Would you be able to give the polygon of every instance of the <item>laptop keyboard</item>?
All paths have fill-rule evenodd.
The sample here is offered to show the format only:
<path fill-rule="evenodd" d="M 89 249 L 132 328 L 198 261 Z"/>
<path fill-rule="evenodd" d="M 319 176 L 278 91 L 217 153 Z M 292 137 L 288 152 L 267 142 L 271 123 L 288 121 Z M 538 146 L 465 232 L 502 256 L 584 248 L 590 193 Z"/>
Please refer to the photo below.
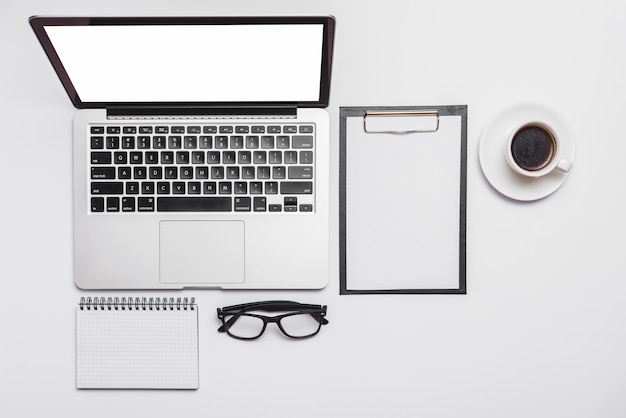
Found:
<path fill-rule="evenodd" d="M 315 127 L 311 124 L 191 124 L 121 124 L 91 125 L 89 129 L 90 210 L 94 213 L 187 212 L 290 212 L 309 213 L 314 211 L 315 173 Z"/>

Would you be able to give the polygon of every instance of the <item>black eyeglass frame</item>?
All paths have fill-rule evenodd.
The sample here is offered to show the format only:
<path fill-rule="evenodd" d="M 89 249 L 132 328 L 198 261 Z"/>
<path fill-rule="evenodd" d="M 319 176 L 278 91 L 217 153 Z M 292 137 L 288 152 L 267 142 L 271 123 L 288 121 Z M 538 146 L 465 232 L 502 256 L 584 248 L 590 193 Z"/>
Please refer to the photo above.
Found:
<path fill-rule="evenodd" d="M 225 332 L 231 337 L 242 340 L 251 340 L 259 338 L 264 333 L 268 323 L 275 323 L 283 334 L 289 338 L 298 339 L 309 338 L 319 333 L 321 326 L 330 323 L 325 317 L 327 310 L 327 305 L 302 304 L 298 302 L 288 301 L 263 301 L 230 306 L 222 308 L 217 308 L 217 316 L 221 320 L 223 325 L 218 330 L 218 332 Z M 317 330 L 313 333 L 307 335 L 299 336 L 290 335 L 282 326 L 281 321 L 283 318 L 302 314 L 310 314 L 319 324 Z M 230 333 L 229 330 L 236 320 L 242 316 L 254 317 L 263 320 L 263 326 L 259 334 L 253 337 L 243 337 Z M 293 311 L 282 315 L 269 316 L 250 313 L 249 311 L 279 312 L 282 311 Z M 232 318 L 225 320 L 226 315 L 232 315 Z"/>

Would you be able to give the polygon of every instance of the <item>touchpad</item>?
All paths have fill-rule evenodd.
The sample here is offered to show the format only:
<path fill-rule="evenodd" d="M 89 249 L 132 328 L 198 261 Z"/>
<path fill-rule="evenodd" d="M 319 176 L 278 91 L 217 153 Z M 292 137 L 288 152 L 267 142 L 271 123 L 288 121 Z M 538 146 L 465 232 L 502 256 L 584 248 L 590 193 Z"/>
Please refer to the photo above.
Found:
<path fill-rule="evenodd" d="M 160 226 L 160 282 L 167 283 L 211 284 L 220 283 L 243 283 L 245 279 L 245 229 L 243 221 L 161 221 Z"/>

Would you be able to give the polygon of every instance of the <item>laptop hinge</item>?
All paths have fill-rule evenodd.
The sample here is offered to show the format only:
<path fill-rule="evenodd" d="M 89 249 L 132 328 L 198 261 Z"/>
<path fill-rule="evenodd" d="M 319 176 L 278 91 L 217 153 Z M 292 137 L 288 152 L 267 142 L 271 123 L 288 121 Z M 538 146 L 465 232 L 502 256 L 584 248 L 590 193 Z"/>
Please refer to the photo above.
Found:
<path fill-rule="evenodd" d="M 106 108 L 107 112 L 107 118 L 118 119 L 159 119 L 172 118 L 176 119 L 183 118 L 208 119 L 221 118 L 295 118 L 297 115 L 297 107 L 288 105 L 286 106 L 252 106 L 248 107 L 232 106 L 110 106 Z"/>

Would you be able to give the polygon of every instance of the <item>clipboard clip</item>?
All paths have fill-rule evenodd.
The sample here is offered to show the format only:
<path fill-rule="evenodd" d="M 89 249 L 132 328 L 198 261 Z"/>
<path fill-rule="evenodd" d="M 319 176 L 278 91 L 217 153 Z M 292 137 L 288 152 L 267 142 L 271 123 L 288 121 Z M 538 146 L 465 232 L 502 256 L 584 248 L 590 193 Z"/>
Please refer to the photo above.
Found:
<path fill-rule="evenodd" d="M 406 111 L 367 111 L 363 119 L 364 131 L 367 133 L 380 133 L 403 134 L 435 132 L 439 129 L 439 113 L 435 110 L 428 110 L 418 111 L 408 110 Z"/>

